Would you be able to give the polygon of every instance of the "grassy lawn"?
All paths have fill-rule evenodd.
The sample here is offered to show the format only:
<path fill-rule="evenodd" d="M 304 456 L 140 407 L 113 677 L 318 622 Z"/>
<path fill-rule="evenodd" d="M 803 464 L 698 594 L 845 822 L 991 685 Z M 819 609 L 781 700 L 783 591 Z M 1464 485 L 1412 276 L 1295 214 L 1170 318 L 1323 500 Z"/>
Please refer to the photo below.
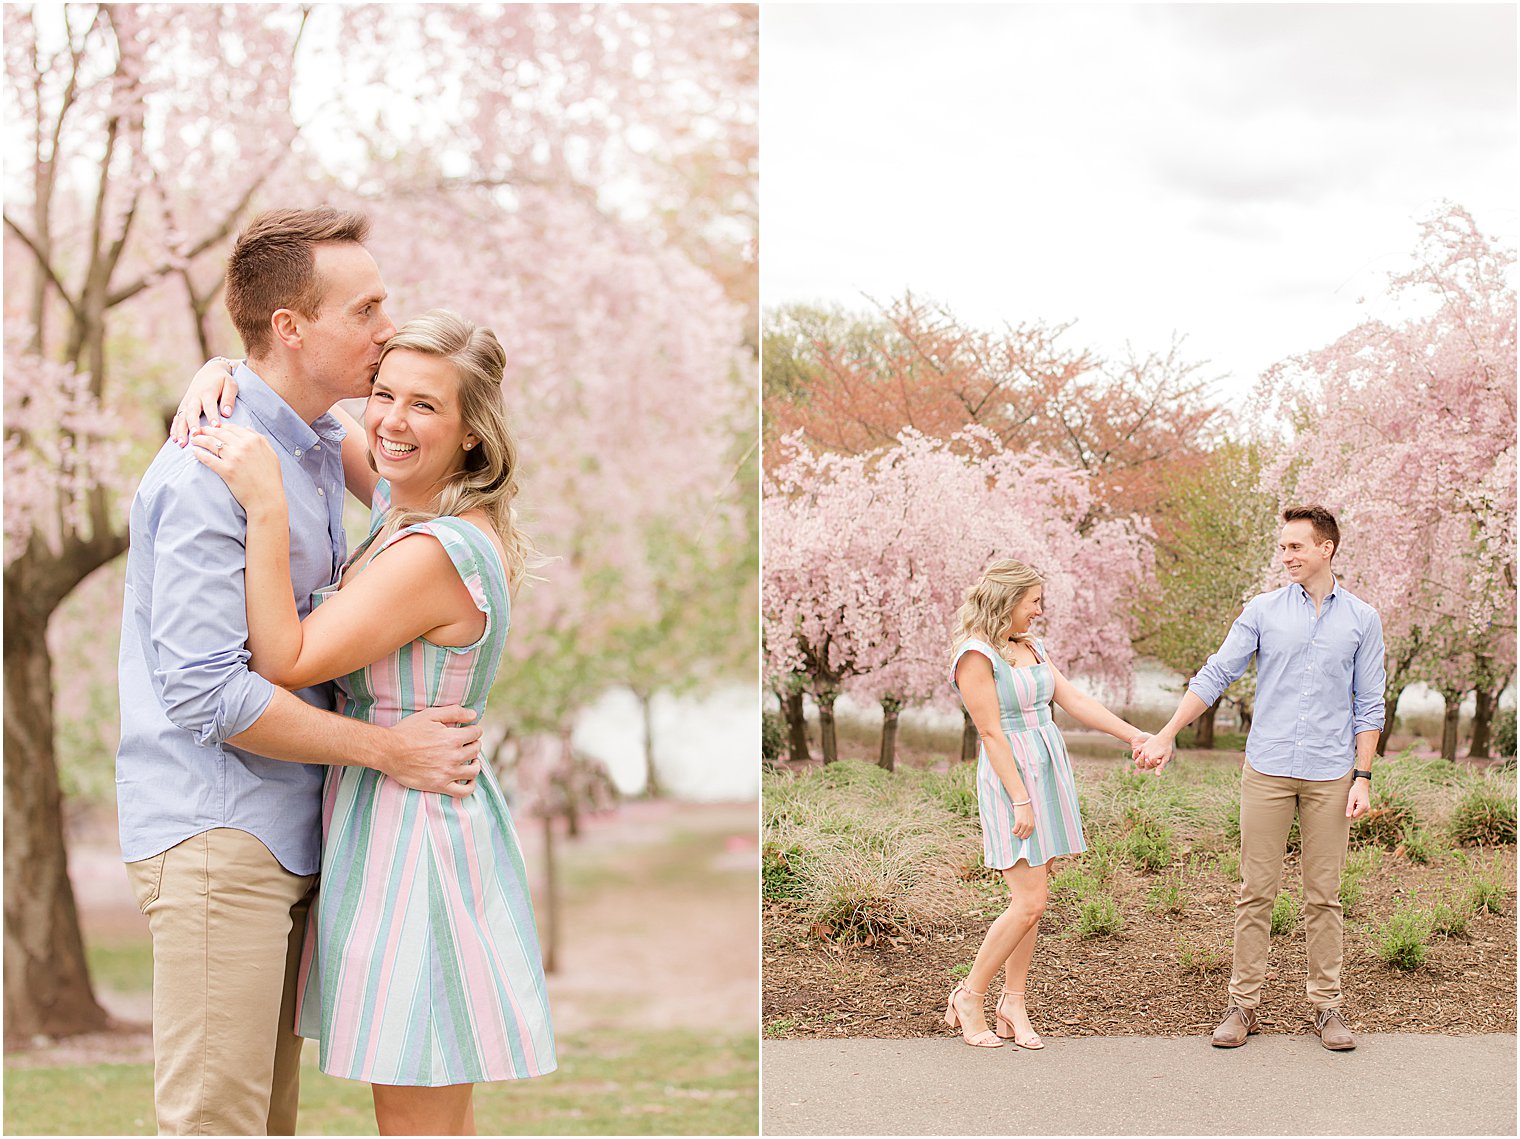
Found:
<path fill-rule="evenodd" d="M 524 1135 L 755 1134 L 757 1127 L 755 1080 L 758 1046 L 752 1033 L 720 1037 L 688 1030 L 668 1030 L 562 1043 L 558 1072 L 538 1080 L 482 1085 L 476 1089 L 476 1123 L 481 1134 Z M 58 1068 L 9 1069 L 5 1077 L 5 1134 L 68 1135 L 154 1134 L 151 1065 L 104 1064 Z M 368 1085 L 326 1077 L 315 1066 L 316 1047 L 307 1046 L 298 1131 L 302 1134 L 374 1135 L 375 1125 Z"/>

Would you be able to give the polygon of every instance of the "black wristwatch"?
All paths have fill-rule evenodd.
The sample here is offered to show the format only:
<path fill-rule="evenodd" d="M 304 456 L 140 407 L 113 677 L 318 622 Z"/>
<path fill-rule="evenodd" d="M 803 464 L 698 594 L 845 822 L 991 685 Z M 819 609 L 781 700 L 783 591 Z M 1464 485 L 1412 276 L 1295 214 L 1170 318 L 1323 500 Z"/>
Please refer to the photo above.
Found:
<path fill-rule="evenodd" d="M 1370 785 L 1372 778 L 1372 771 L 1353 768 L 1353 781 L 1358 778 L 1366 779 Z"/>

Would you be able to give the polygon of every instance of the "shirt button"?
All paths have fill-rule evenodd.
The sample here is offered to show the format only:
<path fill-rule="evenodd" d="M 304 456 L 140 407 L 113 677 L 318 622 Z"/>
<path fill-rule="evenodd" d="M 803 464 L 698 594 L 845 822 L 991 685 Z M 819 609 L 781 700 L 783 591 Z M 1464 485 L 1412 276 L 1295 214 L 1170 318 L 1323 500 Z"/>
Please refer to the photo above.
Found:
<path fill-rule="evenodd" d="M 294 455 L 296 458 L 300 458 L 302 454 L 302 450 L 298 448 L 294 450 Z"/>
<path fill-rule="evenodd" d="M 319 496 L 324 496 L 323 488 L 317 487 L 317 492 Z"/>
<path fill-rule="evenodd" d="M 312 451 L 321 451 L 321 443 L 312 446 Z"/>

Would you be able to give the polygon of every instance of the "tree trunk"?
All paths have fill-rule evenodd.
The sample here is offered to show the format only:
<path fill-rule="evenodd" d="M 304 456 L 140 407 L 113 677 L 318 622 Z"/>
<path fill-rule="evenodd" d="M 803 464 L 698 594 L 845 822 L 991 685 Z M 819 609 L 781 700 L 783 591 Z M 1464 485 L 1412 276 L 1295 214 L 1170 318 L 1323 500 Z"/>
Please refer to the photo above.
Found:
<path fill-rule="evenodd" d="M 900 711 L 903 706 L 903 702 L 890 696 L 882 699 L 881 704 L 883 711 L 883 725 L 879 761 L 879 766 L 890 772 L 895 771 L 895 742 Z"/>
<path fill-rule="evenodd" d="M 833 763 L 838 759 L 835 728 L 834 705 L 838 695 L 837 691 L 827 690 L 815 694 L 819 709 L 821 743 L 824 766 Z"/>
<path fill-rule="evenodd" d="M 962 761 L 974 761 L 978 758 L 980 747 L 979 732 L 969 713 L 963 709 L 963 727 L 960 757 Z"/>
<path fill-rule="evenodd" d="M 541 820 L 543 827 L 543 859 L 545 878 L 543 918 L 543 959 L 544 971 L 548 974 L 557 973 L 557 954 L 560 937 L 558 886 L 558 876 L 554 830 L 554 816 L 546 815 Z"/>
<path fill-rule="evenodd" d="M 572 744 L 572 729 L 564 726 L 561 730 L 561 744 L 562 750 L 559 775 L 556 780 L 563 804 L 563 814 L 566 820 L 567 838 L 577 838 L 580 834 L 580 817 L 574 756 Z"/>
<path fill-rule="evenodd" d="M 109 1018 L 94 996 L 88 974 L 72 886 L 67 872 L 60 790 L 55 759 L 51 661 L 46 644 L 47 617 L 29 613 L 13 587 L 5 598 L 4 843 L 5 847 L 4 1020 L 7 1048 L 41 1035 L 59 1037 L 105 1028 Z"/>
<path fill-rule="evenodd" d="M 1442 691 L 1445 707 L 1443 722 L 1441 756 L 1454 763 L 1458 744 L 1460 708 L 1461 699 L 1464 694 L 1460 691 Z"/>
<path fill-rule="evenodd" d="M 1394 729 L 1396 709 L 1404 688 L 1403 684 L 1396 686 L 1391 686 L 1385 689 L 1384 708 L 1384 725 L 1379 734 L 1376 750 L 1378 756 L 1385 756 L 1388 742 Z"/>
<path fill-rule="evenodd" d="M 1217 701 L 1203 712 L 1195 723 L 1194 736 L 1192 744 L 1194 748 L 1207 750 L 1215 748 L 1215 731 L 1219 702 Z"/>
<path fill-rule="evenodd" d="M 1509 681 L 1511 673 L 1489 687 L 1479 686 L 1475 693 L 1475 714 L 1470 737 L 1469 758 L 1490 758 L 1492 743 L 1491 737 L 1493 717 L 1498 708 L 1499 700 Z"/>
<path fill-rule="evenodd" d="M 789 759 L 792 764 L 810 763 L 811 757 L 807 733 L 803 694 L 799 691 L 788 691 L 781 699 L 782 709 L 788 730 Z"/>
<path fill-rule="evenodd" d="M 653 745 L 652 693 L 637 691 L 636 695 L 640 703 L 642 720 L 642 741 L 646 779 L 642 795 L 647 798 L 662 798 L 664 793 L 657 774 Z"/>

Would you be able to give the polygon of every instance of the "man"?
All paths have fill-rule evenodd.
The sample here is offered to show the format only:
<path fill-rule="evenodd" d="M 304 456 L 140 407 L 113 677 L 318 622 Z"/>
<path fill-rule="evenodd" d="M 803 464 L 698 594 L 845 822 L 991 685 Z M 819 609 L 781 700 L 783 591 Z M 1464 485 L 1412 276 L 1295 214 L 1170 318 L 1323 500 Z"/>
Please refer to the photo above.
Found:
<path fill-rule="evenodd" d="M 1220 647 L 1193 679 L 1169 723 L 1136 752 L 1139 766 L 1161 770 L 1169 760 L 1177 733 L 1214 703 L 1257 657 L 1257 703 L 1242 771 L 1240 818 L 1242 883 L 1237 903 L 1229 1006 L 1211 1041 L 1217 1047 L 1240 1047 L 1257 1028 L 1256 1012 L 1266 969 L 1272 908 L 1278 891 L 1287 836 L 1296 812 L 1300 826 L 1308 960 L 1307 993 L 1324 1048 L 1352 1050 L 1356 1042 L 1341 1014 L 1342 915 L 1338 891 L 1351 821 L 1368 811 L 1372 763 L 1383 722 L 1384 648 L 1380 619 L 1372 608 L 1336 583 L 1331 564 L 1341 539 L 1334 515 L 1322 505 L 1306 505 L 1284 510 L 1278 552 L 1292 584 L 1251 600 Z"/>
<path fill-rule="evenodd" d="M 294 1134 L 301 1040 L 293 1033 L 294 980 L 319 861 L 323 764 L 371 766 L 412 788 L 459 795 L 471 792 L 480 732 L 465 708 L 431 709 L 387 730 L 334 714 L 330 684 L 289 694 L 249 671 L 243 574 L 246 516 L 220 478 L 180 447 L 167 442 L 147 471 L 133 500 L 119 673 L 122 725 L 117 771 L 121 842 L 128 873 L 153 938 L 155 1093 L 159 1131 L 164 1134 Z M 347 553 L 342 521 L 341 426 L 327 411 L 339 399 L 366 395 L 383 343 L 393 334 L 380 273 L 363 245 L 369 225 L 363 216 L 325 208 L 261 213 L 238 238 L 228 264 L 226 302 L 249 358 L 236 372 L 240 395 L 230 419 L 267 435 L 279 454 L 290 513 L 292 587 L 304 617 L 315 589 L 332 582 Z"/>

